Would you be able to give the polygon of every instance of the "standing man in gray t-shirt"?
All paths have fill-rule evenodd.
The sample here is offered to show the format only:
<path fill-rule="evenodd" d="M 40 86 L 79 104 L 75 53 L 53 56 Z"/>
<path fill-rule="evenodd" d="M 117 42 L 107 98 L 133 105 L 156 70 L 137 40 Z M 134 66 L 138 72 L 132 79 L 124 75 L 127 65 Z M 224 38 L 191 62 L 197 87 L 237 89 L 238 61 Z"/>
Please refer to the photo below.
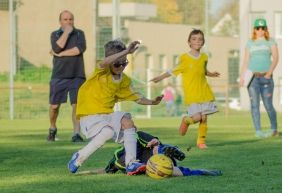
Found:
<path fill-rule="evenodd" d="M 61 12 L 59 17 L 60 27 L 59 29 L 51 33 L 51 43 L 52 49 L 50 52 L 53 57 L 53 68 L 52 75 L 50 83 L 50 92 L 49 101 L 50 105 L 49 110 L 50 125 L 49 130 L 49 134 L 47 138 L 48 141 L 55 141 L 56 136 L 57 132 L 57 127 L 56 122 L 59 112 L 59 110 L 61 103 L 66 103 L 68 94 L 70 98 L 70 102 L 72 106 L 72 117 L 74 132 L 72 139 L 73 142 L 79 142 L 84 141 L 80 135 L 80 129 L 79 122 L 76 118 L 76 110 L 77 96 L 78 90 L 85 80 L 85 73 L 84 68 L 83 53 L 86 49 L 86 43 L 84 33 L 83 31 L 75 28 L 74 25 L 74 18 L 73 14 L 69 11 L 66 10 Z"/>

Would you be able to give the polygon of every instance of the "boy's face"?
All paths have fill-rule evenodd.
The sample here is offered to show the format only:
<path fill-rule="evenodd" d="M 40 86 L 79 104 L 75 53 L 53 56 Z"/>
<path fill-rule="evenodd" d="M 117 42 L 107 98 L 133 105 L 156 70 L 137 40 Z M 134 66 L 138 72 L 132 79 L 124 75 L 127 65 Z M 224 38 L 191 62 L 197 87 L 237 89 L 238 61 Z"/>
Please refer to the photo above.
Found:
<path fill-rule="evenodd" d="M 204 39 L 202 35 L 203 34 L 196 34 L 192 35 L 189 41 L 188 42 L 188 43 L 191 48 L 192 49 L 196 50 L 200 50 L 202 47 L 204 43 Z"/>
<path fill-rule="evenodd" d="M 128 61 L 126 57 L 126 56 L 122 58 L 121 58 L 115 62 L 110 66 L 111 71 L 113 75 L 120 75 L 124 70 L 128 63 Z"/>

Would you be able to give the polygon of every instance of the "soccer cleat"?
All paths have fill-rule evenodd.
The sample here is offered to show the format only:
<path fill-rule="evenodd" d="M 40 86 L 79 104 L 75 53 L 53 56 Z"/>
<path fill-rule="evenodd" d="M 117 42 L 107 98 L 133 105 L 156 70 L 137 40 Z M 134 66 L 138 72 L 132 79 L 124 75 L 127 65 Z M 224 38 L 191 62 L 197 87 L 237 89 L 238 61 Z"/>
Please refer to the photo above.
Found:
<path fill-rule="evenodd" d="M 185 135 L 188 129 L 189 125 L 190 124 L 187 124 L 185 120 L 186 119 L 186 115 L 184 118 L 183 116 L 179 129 L 179 134 L 183 136 Z"/>
<path fill-rule="evenodd" d="M 146 165 L 143 163 L 135 162 L 131 162 L 126 168 L 126 172 L 128 176 L 142 174 L 144 174 L 146 170 Z"/>
<path fill-rule="evenodd" d="M 56 140 L 57 128 L 49 128 L 49 133 L 47 137 L 47 141 L 55 141 Z"/>
<path fill-rule="evenodd" d="M 201 170 L 202 174 L 202 175 L 211 176 L 221 176 L 222 174 L 221 170 Z"/>
<path fill-rule="evenodd" d="M 197 144 L 197 147 L 200 149 L 207 149 L 208 147 L 206 144 L 202 143 L 201 144 Z"/>
<path fill-rule="evenodd" d="M 83 142 L 83 138 L 77 133 L 74 135 L 73 136 L 71 140 L 73 142 Z"/>
<path fill-rule="evenodd" d="M 184 160 L 185 158 L 185 154 L 176 146 L 164 145 L 160 145 L 159 149 L 158 150 L 159 153 L 163 153 L 165 155 L 171 158 L 174 158 L 180 161 Z"/>
<path fill-rule="evenodd" d="M 71 159 L 68 164 L 68 168 L 70 172 L 75 173 L 76 173 L 78 169 L 81 165 L 82 164 L 79 164 L 77 160 L 79 156 L 79 153 L 77 152 L 75 153 L 74 153 Z"/>

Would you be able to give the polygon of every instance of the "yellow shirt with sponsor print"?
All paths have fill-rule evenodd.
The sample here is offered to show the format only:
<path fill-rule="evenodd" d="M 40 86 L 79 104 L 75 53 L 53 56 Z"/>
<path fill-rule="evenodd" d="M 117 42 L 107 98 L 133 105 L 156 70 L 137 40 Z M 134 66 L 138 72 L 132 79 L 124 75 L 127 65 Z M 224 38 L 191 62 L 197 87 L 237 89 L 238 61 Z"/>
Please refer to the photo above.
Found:
<path fill-rule="evenodd" d="M 189 105 L 193 103 L 200 103 L 209 102 L 215 100 L 215 99 L 214 95 L 209 85 L 208 84 L 205 73 L 206 73 L 206 65 L 208 60 L 208 56 L 206 54 L 202 53 L 198 56 L 200 57 L 195 57 L 187 53 L 180 55 L 179 62 L 178 66 L 176 67 L 172 70 L 172 74 L 177 76 L 177 75 L 181 74 L 182 76 L 182 84 L 184 92 L 184 101 L 186 105 Z"/>
<path fill-rule="evenodd" d="M 143 97 L 140 93 L 136 92 L 132 89 L 131 80 L 128 76 L 122 73 L 120 80 L 114 80 L 109 68 L 104 69 L 97 67 L 95 71 L 91 77 L 81 86 L 78 92 L 76 115 L 78 119 L 83 116 L 98 114 L 107 114 L 112 113 L 115 103 L 126 100 L 129 101 L 135 101 Z"/>

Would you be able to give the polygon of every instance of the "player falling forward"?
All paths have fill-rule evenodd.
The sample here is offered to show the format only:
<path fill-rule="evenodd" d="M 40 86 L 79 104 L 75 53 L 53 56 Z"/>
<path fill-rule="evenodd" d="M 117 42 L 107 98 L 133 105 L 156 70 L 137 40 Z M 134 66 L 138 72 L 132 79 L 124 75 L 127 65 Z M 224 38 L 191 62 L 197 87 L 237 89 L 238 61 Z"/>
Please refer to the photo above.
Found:
<path fill-rule="evenodd" d="M 126 153 L 125 159 L 126 167 L 126 171 L 129 176 L 145 170 L 145 165 L 136 161 L 136 140 L 135 136 L 136 132 L 136 128 L 132 119 L 129 113 L 121 112 L 114 112 L 113 108 L 116 103 L 120 101 L 134 101 L 139 104 L 144 105 L 155 105 L 159 104 L 163 97 L 162 95 L 157 97 L 153 100 L 150 100 L 144 97 L 139 93 L 134 91 L 131 84 L 131 79 L 126 75 L 123 72 L 128 63 L 126 56 L 128 54 L 132 54 L 137 50 L 139 42 L 134 40 L 127 48 L 120 40 L 112 40 L 105 44 L 105 54 L 106 58 L 98 64 L 93 75 L 80 87 L 78 94 L 77 111 L 77 118 L 80 119 L 81 131 L 90 141 L 87 145 L 74 154 L 68 164 L 68 169 L 74 174 L 78 169 L 88 158 L 92 154 L 110 139 L 114 139 L 118 144 L 123 142 Z"/>

